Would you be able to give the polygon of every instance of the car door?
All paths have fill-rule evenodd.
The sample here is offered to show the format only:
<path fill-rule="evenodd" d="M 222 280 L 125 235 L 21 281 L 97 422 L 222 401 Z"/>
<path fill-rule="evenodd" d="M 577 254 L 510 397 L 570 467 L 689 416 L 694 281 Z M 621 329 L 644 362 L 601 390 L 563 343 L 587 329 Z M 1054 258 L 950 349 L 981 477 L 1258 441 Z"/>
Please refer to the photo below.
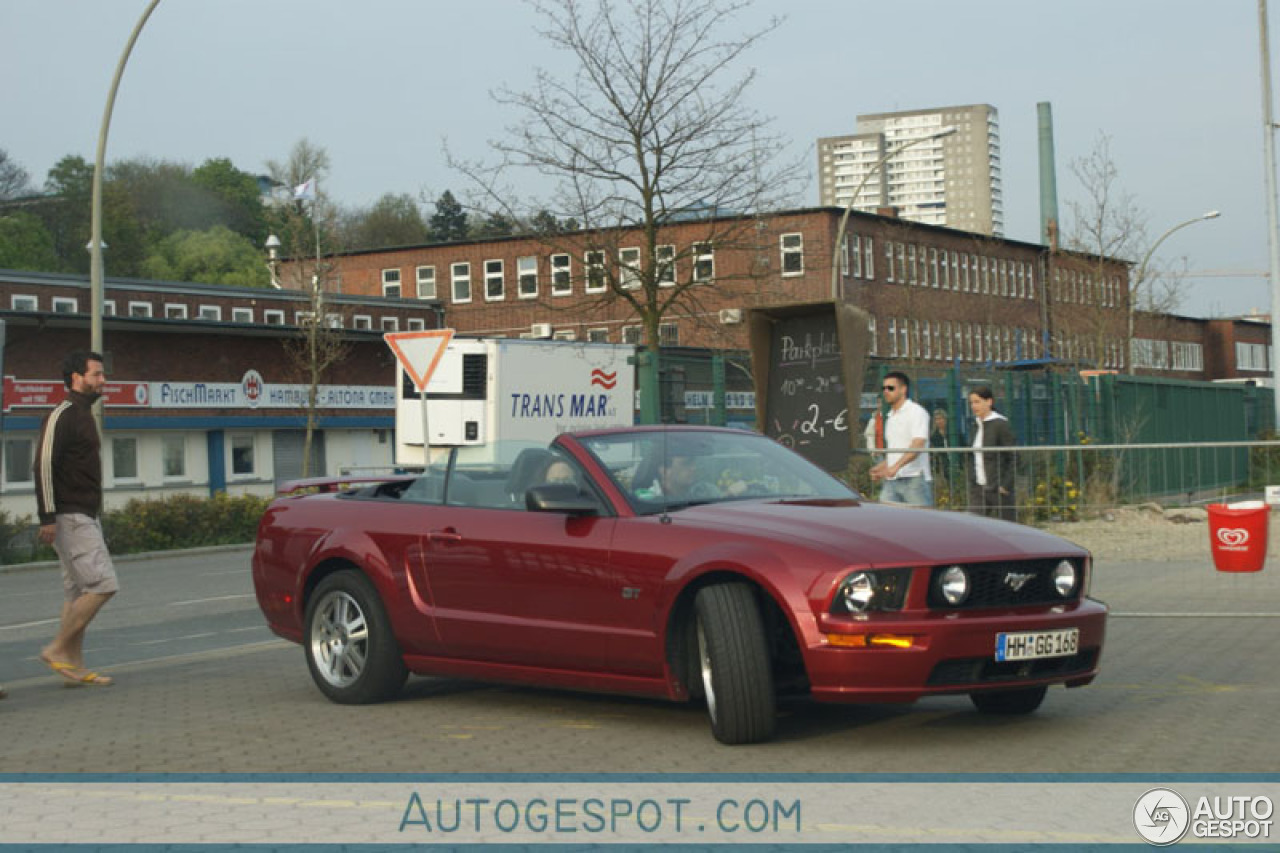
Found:
<path fill-rule="evenodd" d="M 436 603 L 435 618 L 443 646 L 452 657 L 499 663 L 574 669 L 605 669 L 608 657 L 608 599 L 617 593 L 609 570 L 609 554 L 615 519 L 607 516 L 571 516 L 563 513 L 527 511 L 521 504 L 487 505 L 483 498 L 458 506 L 450 496 L 425 534 L 427 572 Z"/>

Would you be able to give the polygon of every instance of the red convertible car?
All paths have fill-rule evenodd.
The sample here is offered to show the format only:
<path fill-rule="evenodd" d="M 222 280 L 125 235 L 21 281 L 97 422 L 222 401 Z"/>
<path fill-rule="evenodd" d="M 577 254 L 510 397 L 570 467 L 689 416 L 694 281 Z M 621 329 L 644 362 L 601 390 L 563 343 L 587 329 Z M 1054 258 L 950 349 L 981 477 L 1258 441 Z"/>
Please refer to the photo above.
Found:
<path fill-rule="evenodd" d="M 1079 547 L 1034 528 L 957 513 L 871 503 L 773 440 L 741 430 L 655 427 L 563 434 L 548 446 L 457 448 L 420 475 L 393 477 L 350 489 L 339 481 L 310 482 L 312 494 L 277 498 L 261 520 L 252 563 L 258 604 L 274 632 L 303 646 L 314 682 L 333 702 L 364 703 L 393 698 L 411 673 L 705 701 L 715 737 L 726 743 L 757 742 L 772 736 L 778 694 L 797 691 L 827 702 L 909 702 L 928 695 L 967 694 L 981 711 L 1018 715 L 1036 710 L 1050 685 L 1082 686 L 1096 678 L 1108 608 L 1089 597 L 1090 556 Z"/>

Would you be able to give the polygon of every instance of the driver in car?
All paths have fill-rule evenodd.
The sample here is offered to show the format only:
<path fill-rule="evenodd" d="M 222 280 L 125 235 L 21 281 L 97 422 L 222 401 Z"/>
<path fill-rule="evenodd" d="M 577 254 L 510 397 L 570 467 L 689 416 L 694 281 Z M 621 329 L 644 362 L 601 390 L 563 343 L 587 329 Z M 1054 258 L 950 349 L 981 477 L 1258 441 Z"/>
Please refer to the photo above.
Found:
<path fill-rule="evenodd" d="M 654 500 L 665 498 L 675 500 L 713 500 L 727 495 L 734 496 L 741 494 L 746 490 L 746 484 L 741 481 L 736 481 L 723 490 L 715 484 L 700 477 L 696 451 L 691 448 L 669 448 L 667 455 L 657 461 L 651 477 L 642 476 L 636 481 L 634 492 L 637 497 L 644 500 Z"/>

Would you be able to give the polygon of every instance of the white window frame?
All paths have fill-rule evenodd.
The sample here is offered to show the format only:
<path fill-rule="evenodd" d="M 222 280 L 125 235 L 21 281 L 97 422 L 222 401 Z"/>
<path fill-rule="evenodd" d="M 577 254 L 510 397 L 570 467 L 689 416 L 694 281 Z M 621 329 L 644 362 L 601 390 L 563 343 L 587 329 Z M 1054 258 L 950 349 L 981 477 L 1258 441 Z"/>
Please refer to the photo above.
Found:
<path fill-rule="evenodd" d="M 164 318 L 168 320 L 184 320 L 189 319 L 188 306 L 184 304 L 165 303 L 163 306 L 164 314 Z"/>
<path fill-rule="evenodd" d="M 37 296 L 29 294 L 15 294 L 11 296 L 11 309 L 17 311 L 29 311 L 34 312 L 39 310 L 39 304 Z"/>
<path fill-rule="evenodd" d="M 222 307 L 214 305 L 199 305 L 198 310 L 197 319 L 212 322 L 222 322 Z"/>
<path fill-rule="evenodd" d="M 232 322 L 239 323 L 248 323 L 250 324 L 254 322 L 254 309 L 250 307 L 232 307 Z"/>
<path fill-rule="evenodd" d="M 395 332 L 399 331 L 399 318 L 385 316 L 380 318 L 380 327 L 383 332 Z"/>
<path fill-rule="evenodd" d="M 896 283 L 895 273 L 894 252 L 894 245 L 893 241 L 885 241 L 885 257 L 887 269 L 887 283 Z"/>
<path fill-rule="evenodd" d="M 679 346 L 679 324 L 672 322 L 659 323 L 659 346 Z"/>
<path fill-rule="evenodd" d="M 402 294 L 402 276 L 400 268 L 387 268 L 381 270 L 382 288 L 382 294 L 384 298 L 401 298 Z M 394 289 L 394 293 L 390 292 Z"/>
<path fill-rule="evenodd" d="M 609 330 L 606 326 L 601 328 L 593 328 L 587 330 L 587 341 L 591 342 L 608 343 L 609 339 Z"/>
<path fill-rule="evenodd" d="M 103 305 L 103 316 L 116 316 L 116 305 L 114 300 L 104 300 Z"/>
<path fill-rule="evenodd" d="M 71 297 L 52 297 L 52 309 L 53 313 L 69 313 L 71 314 L 78 313 L 78 299 Z"/>
<path fill-rule="evenodd" d="M 644 327 L 641 325 L 624 325 L 621 330 L 621 339 L 623 344 L 640 346 L 644 344 Z"/>
<path fill-rule="evenodd" d="M 798 232 L 780 234 L 779 243 L 781 270 L 781 277 L 796 277 L 804 275 L 804 252 L 803 233 Z M 798 264 L 796 269 L 788 269 L 789 263 Z M 847 275 L 847 262 L 844 271 Z M 847 260 L 847 244 L 846 246 L 846 262 Z"/>
<path fill-rule="evenodd" d="M 451 281 L 451 298 L 453 303 L 458 304 L 470 303 L 472 299 L 470 271 L 470 262 L 455 262 L 450 265 Z M 465 288 L 465 295 L 460 295 L 460 286 Z"/>
<path fill-rule="evenodd" d="M 227 434 L 227 476 L 232 481 L 251 479 L 257 476 L 257 466 L 256 462 L 257 450 L 255 435 L 251 432 L 232 432 Z M 248 460 L 250 464 L 249 470 L 236 472 L 235 468 L 236 464 L 236 450 L 238 446 L 247 446 L 249 453 Z M 240 443 L 247 438 L 247 445 Z"/>
<path fill-rule="evenodd" d="M 709 241 L 700 241 L 692 244 L 693 272 L 693 282 L 701 284 L 712 283 L 715 279 L 715 269 L 714 244 Z"/>
<path fill-rule="evenodd" d="M 3 488 L 14 487 L 19 488 L 32 485 L 34 481 L 32 464 L 34 457 L 36 439 L 28 437 L 5 435 L 0 441 L 3 445 Z M 15 461 L 10 455 L 10 446 L 18 447 L 25 446 L 25 451 L 19 459 L 19 464 L 9 464 Z"/>
<path fill-rule="evenodd" d="M 406 325 L 408 331 L 425 331 L 425 320 L 422 318 L 413 317 L 411 318 L 407 318 Z"/>
<path fill-rule="evenodd" d="M 427 300 L 435 300 L 437 296 L 437 285 L 434 265 L 421 265 L 416 267 L 415 273 L 416 289 L 417 298 Z"/>
<path fill-rule="evenodd" d="M 636 289 L 642 285 L 640 274 L 641 268 L 641 249 L 637 247 L 625 247 L 620 249 L 618 255 L 619 277 L 619 286 L 623 289 Z"/>
<path fill-rule="evenodd" d="M 280 309 L 264 309 L 263 313 L 264 321 L 264 325 L 285 325 L 285 312 Z"/>
<path fill-rule="evenodd" d="M 655 278 L 659 287 L 673 287 L 676 283 L 676 250 L 674 244 L 663 244 L 655 247 Z"/>
<path fill-rule="evenodd" d="M 535 299 L 538 295 L 538 256 L 522 256 L 517 258 L 517 285 L 518 299 Z"/>
<path fill-rule="evenodd" d="M 165 482 L 189 481 L 187 458 L 187 445 L 186 434 L 177 434 L 160 435 L 160 470 L 162 478 Z M 180 473 L 174 474 L 169 473 L 167 469 L 168 457 L 168 449 L 176 442 L 180 446 L 182 469 Z"/>
<path fill-rule="evenodd" d="M 874 238 L 867 235 L 864 246 L 864 273 L 866 279 L 875 279 L 875 255 Z"/>
<path fill-rule="evenodd" d="M 501 259 L 488 259 L 483 262 L 484 276 L 484 297 L 487 302 L 505 301 L 505 262 Z"/>
<path fill-rule="evenodd" d="M 576 340 L 576 331 L 571 328 L 567 329 L 558 329 L 553 331 L 552 340 L 571 341 Z"/>
<path fill-rule="evenodd" d="M 146 301 L 131 301 L 127 304 L 129 308 L 128 315 L 131 318 L 153 318 L 153 304 Z M 135 314 L 135 309 L 139 309 L 140 313 Z"/>
<path fill-rule="evenodd" d="M 357 330 L 372 330 L 373 325 L 372 320 L 372 316 L 367 314 L 358 314 L 353 316 L 353 328 Z"/>
<path fill-rule="evenodd" d="M 607 258 L 604 250 L 586 250 L 583 260 L 585 281 L 584 286 L 584 293 L 604 293 L 608 288 Z"/>
<path fill-rule="evenodd" d="M 111 437 L 111 483 L 141 483 L 141 454 L 139 450 L 139 437 L 135 435 L 120 435 Z M 117 444 L 123 445 L 127 443 L 132 443 L 134 458 L 134 472 L 130 475 L 121 476 L 116 469 L 116 458 L 115 451 Z"/>
<path fill-rule="evenodd" d="M 551 254 L 549 259 L 551 280 L 551 290 L 552 296 L 562 296 L 571 295 L 573 291 L 572 284 L 572 255 L 565 253 Z"/>

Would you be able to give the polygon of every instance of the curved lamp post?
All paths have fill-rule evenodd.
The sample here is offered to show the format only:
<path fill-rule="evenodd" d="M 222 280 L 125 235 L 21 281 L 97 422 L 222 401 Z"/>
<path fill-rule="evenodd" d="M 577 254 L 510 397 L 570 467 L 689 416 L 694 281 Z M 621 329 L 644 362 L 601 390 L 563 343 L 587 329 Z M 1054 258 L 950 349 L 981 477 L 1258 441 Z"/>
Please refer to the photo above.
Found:
<path fill-rule="evenodd" d="M 957 133 L 957 127 L 945 127 L 927 135 L 911 140 L 885 153 L 871 167 L 854 190 L 852 197 L 844 209 L 836 234 L 832 259 L 831 288 L 831 299 L 838 302 L 840 295 L 840 257 L 848 221 L 861 192 L 872 176 L 876 174 L 889 160 L 911 147 L 921 143 L 946 137 Z"/>
<path fill-rule="evenodd" d="M 1163 241 L 1179 230 L 1202 221 L 1218 218 L 1221 214 L 1216 210 L 1210 210 L 1203 214 L 1175 225 L 1164 232 L 1150 247 L 1140 262 L 1133 286 L 1130 287 L 1128 295 L 1128 363 L 1130 374 L 1134 368 L 1134 345 L 1136 302 L 1136 295 L 1137 289 L 1144 282 L 1147 266 L 1155 251 Z"/>
<path fill-rule="evenodd" d="M 89 246 L 91 257 L 91 350 L 102 353 L 102 317 L 104 294 L 102 248 L 102 187 L 106 144 L 114 103 L 122 75 L 127 61 L 143 27 L 160 0 L 151 0 L 136 24 L 118 62 L 108 95 L 99 131 L 92 184 L 91 235 Z M 101 432 L 101 407 L 95 406 L 96 417 Z"/>

